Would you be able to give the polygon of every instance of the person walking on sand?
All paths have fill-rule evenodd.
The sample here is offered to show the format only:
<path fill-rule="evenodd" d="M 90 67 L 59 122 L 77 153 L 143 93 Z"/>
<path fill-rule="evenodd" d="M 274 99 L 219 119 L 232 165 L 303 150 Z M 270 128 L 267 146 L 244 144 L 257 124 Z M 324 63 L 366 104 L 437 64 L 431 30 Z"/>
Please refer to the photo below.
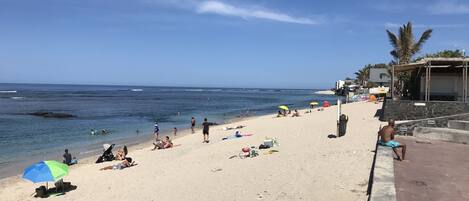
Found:
<path fill-rule="evenodd" d="M 155 120 L 154 129 L 154 134 L 156 138 L 157 141 L 159 138 L 159 127 L 157 122 Z"/>
<path fill-rule="evenodd" d="M 395 123 L 393 119 L 389 119 L 388 124 L 388 125 L 383 127 L 378 133 L 380 139 L 379 139 L 378 143 L 383 146 L 391 147 L 396 154 L 399 161 L 405 160 L 406 146 L 404 143 L 394 140 L 395 131 L 394 127 Z M 400 147 L 401 149 L 401 153 L 402 157 L 400 157 L 397 151 Z"/>
<path fill-rule="evenodd" d="M 209 143 L 209 121 L 208 123 L 207 118 L 205 118 L 203 124 L 202 122 L 203 130 L 203 135 L 204 139 L 203 143 Z"/>
<path fill-rule="evenodd" d="M 194 130 L 195 128 L 196 121 L 194 117 L 192 117 L 191 120 L 191 128 L 193 135 L 195 132 Z"/>

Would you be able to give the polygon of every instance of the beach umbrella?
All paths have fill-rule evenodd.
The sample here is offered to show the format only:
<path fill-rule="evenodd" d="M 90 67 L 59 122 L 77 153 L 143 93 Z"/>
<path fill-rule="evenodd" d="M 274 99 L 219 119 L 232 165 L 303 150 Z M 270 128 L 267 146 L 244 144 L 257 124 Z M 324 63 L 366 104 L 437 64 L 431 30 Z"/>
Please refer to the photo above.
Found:
<path fill-rule="evenodd" d="M 279 108 L 283 110 L 289 110 L 289 108 L 285 105 L 280 105 Z"/>
<path fill-rule="evenodd" d="M 42 161 L 34 164 L 30 166 L 25 169 L 23 174 L 23 178 L 31 181 L 35 183 L 42 182 L 56 181 L 68 174 L 69 170 L 68 166 L 66 164 L 62 163 L 52 160 L 45 160 L 47 161 Z"/>
<path fill-rule="evenodd" d="M 319 103 L 317 102 L 311 102 L 310 105 L 316 106 L 314 105 L 319 105 Z"/>

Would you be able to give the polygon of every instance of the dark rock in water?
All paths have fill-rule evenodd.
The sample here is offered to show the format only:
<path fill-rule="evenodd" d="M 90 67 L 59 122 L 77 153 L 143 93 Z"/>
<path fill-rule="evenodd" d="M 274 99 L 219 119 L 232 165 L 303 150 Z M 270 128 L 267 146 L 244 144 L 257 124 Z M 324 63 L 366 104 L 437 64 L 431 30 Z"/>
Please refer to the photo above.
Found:
<path fill-rule="evenodd" d="M 75 115 L 64 113 L 59 113 L 44 111 L 36 111 L 38 112 L 27 113 L 30 115 L 36 116 L 40 116 L 46 118 L 57 118 L 61 119 L 66 118 L 72 118 L 76 117 Z"/>

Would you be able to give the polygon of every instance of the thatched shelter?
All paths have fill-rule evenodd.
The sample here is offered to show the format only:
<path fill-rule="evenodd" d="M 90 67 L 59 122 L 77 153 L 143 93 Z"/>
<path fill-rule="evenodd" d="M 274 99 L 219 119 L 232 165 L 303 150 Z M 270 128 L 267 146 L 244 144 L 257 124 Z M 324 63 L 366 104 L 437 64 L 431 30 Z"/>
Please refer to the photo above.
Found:
<path fill-rule="evenodd" d="M 469 58 L 425 58 L 418 61 L 419 62 L 392 66 L 391 84 L 392 82 L 394 87 L 391 87 L 391 93 L 394 100 L 399 99 L 401 96 L 398 90 L 403 90 L 395 83 L 399 83 L 396 74 L 402 72 L 412 72 L 415 77 L 414 79 L 418 89 L 412 92 L 413 97 L 419 97 L 419 101 L 448 101 L 469 102 L 468 95 L 468 90 L 469 86 L 468 79 Z"/>

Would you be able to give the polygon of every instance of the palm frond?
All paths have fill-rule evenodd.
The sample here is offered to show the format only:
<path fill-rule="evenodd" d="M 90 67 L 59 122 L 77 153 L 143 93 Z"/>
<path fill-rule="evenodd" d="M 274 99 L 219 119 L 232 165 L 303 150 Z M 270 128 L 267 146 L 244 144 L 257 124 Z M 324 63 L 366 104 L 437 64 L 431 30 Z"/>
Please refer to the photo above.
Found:
<path fill-rule="evenodd" d="M 414 44 L 414 46 L 412 52 L 414 54 L 418 53 L 421 49 L 423 45 L 431 36 L 433 30 L 431 29 L 429 29 L 422 33 L 422 34 L 418 42 Z"/>

